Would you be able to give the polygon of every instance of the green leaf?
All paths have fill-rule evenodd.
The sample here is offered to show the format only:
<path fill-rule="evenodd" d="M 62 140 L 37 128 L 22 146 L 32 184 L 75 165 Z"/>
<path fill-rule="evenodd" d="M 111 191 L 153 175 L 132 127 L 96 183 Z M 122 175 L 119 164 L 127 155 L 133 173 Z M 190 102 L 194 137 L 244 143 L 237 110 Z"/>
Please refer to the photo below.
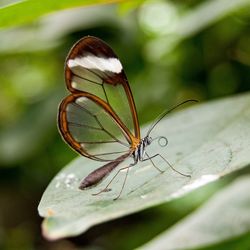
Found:
<path fill-rule="evenodd" d="M 147 45 L 146 50 L 152 52 L 150 51 L 154 51 L 154 53 L 149 53 L 149 59 L 155 61 L 159 61 L 170 52 L 181 42 L 186 39 L 203 30 L 233 13 L 234 12 L 250 8 L 250 0 L 210 0 L 208 1 L 202 1 L 194 7 L 180 16 L 176 24 L 175 23 L 176 27 L 173 32 L 166 35 L 161 36 L 154 39 Z"/>
<path fill-rule="evenodd" d="M 175 225 L 169 230 L 167 232 L 163 233 L 146 245 L 139 249 L 147 250 L 162 249 L 172 249 L 188 249 L 199 248 L 237 237 L 250 231 L 250 215 L 249 211 L 250 203 L 250 197 L 248 192 L 245 191 L 250 189 L 250 175 L 247 176 L 238 178 L 238 179 L 218 193 L 196 211 Z"/>
<path fill-rule="evenodd" d="M 168 138 L 169 143 L 167 147 L 160 147 L 155 140 L 146 151 L 151 155 L 161 153 L 178 171 L 191 174 L 191 178 L 185 177 L 173 171 L 158 157 L 153 160 L 159 168 L 167 170 L 161 175 L 149 161 L 138 163 L 130 172 L 122 196 L 117 201 L 113 201 L 121 189 L 125 174 L 123 171 L 111 184 L 112 191 L 95 196 L 91 195 L 102 189 L 117 171 L 115 171 L 106 179 L 102 183 L 91 189 L 83 191 L 78 189 L 80 179 L 87 176 L 91 171 L 101 166 L 100 162 L 92 161 L 83 157 L 78 158 L 72 162 L 54 178 L 43 195 L 38 208 L 40 216 L 45 217 L 42 227 L 44 235 L 51 240 L 80 234 L 93 225 L 129 214 L 182 196 L 187 193 L 223 176 L 246 166 L 250 163 L 250 145 L 249 141 L 250 135 L 250 94 L 238 96 L 204 104 L 196 104 L 192 107 L 173 114 L 159 123 L 154 131 Z M 133 159 L 129 159 L 119 167 L 127 166 Z M 142 130 L 142 135 L 146 135 L 147 127 Z"/>
<path fill-rule="evenodd" d="M 42 1 L 34 0 L 28 0 L 26 1 L 20 1 L 14 4 L 8 5 L 4 7 L 0 8 L 0 28 L 13 26 L 25 24 L 35 20 L 41 16 L 53 12 L 69 8 L 78 7 L 84 7 L 92 5 L 101 4 L 105 4 L 119 2 L 123 1 L 121 0 L 70 0 L 72 1 L 64 0 L 57 1 L 53 0 L 46 0 Z"/>
<path fill-rule="evenodd" d="M 43 102 L 39 103 L 41 105 L 33 105 L 25 115 L 15 123 L 11 126 L 10 124 L 5 130 L 0 131 L 0 159 L 1 167 L 11 166 L 15 163 L 20 162 L 29 157 L 37 150 L 39 149 L 41 142 L 46 141 L 46 132 L 50 130 L 56 117 L 56 110 L 49 108 L 57 105 L 61 96 L 57 93 L 60 93 L 60 90 L 56 89 L 51 95 L 46 98 Z M 22 145 L 32 145 L 32 147 L 24 146 Z M 30 122 L 32 116 L 32 123 Z"/>

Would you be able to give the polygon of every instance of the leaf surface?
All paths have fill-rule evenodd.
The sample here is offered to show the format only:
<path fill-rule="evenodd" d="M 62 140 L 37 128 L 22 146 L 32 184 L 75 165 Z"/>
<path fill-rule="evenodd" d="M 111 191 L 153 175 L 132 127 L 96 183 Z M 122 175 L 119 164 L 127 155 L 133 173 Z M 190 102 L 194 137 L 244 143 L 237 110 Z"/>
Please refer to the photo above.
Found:
<path fill-rule="evenodd" d="M 79 182 L 92 171 L 101 166 L 100 162 L 92 161 L 83 157 L 79 157 L 66 166 L 51 182 L 43 195 L 38 208 L 40 216 L 45 218 L 42 226 L 44 235 L 52 240 L 68 236 L 78 235 L 94 225 L 133 213 L 180 197 L 191 191 L 232 172 L 247 166 L 250 162 L 250 93 L 203 104 L 196 104 L 184 110 L 174 113 L 159 123 L 155 129 L 157 135 L 167 136 L 169 143 L 167 147 L 160 147 L 156 140 L 146 149 L 149 155 L 160 153 L 180 172 L 190 174 L 191 178 L 185 177 L 173 171 L 158 156 L 154 160 L 155 164 L 166 171 L 161 175 L 148 161 L 138 163 L 130 172 L 122 196 L 117 201 L 113 201 L 119 192 L 126 172 L 122 172 L 111 184 L 112 191 L 95 196 L 91 195 L 102 189 L 117 171 L 115 170 L 101 183 L 94 188 L 82 191 L 78 189 Z M 133 159 L 129 159 L 120 165 L 120 167 L 127 166 Z M 142 135 L 146 135 L 147 125 L 142 131 Z"/>
<path fill-rule="evenodd" d="M 5 6 L 0 7 L 0 27 L 8 27 L 25 24 L 35 20 L 40 16 L 64 9 L 78 7 L 84 7 L 92 5 L 103 4 L 113 3 L 117 2 L 121 2 L 123 0 L 83 0 L 85 1 L 79 0 L 73 0 L 69 1 L 67 0 L 53 1 L 49 0 L 40 1 L 36 0 L 30 0 L 24 1 L 22 0 L 15 3 Z"/>
<path fill-rule="evenodd" d="M 248 192 L 245 191 L 250 189 L 250 175 L 238 178 L 238 179 L 219 192 L 201 207 L 186 218 L 175 225 L 171 229 L 164 233 L 163 233 L 146 245 L 138 249 L 143 250 L 149 250 L 186 249 L 190 249 L 199 248 L 227 240 L 246 233 L 250 231 L 250 215 L 249 211 L 250 203 L 250 197 Z"/>

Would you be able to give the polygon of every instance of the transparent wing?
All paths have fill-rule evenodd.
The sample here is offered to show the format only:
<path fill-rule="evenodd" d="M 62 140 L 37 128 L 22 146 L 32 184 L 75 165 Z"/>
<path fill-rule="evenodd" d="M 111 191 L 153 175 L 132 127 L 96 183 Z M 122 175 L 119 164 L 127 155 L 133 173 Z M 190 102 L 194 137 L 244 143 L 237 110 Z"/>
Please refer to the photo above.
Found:
<path fill-rule="evenodd" d="M 127 134 L 122 128 L 122 125 L 119 119 L 110 107 L 103 101 L 94 95 L 87 93 L 71 94 L 64 99 L 60 105 L 58 119 L 59 129 L 63 137 L 68 144 L 78 152 L 83 155 L 92 159 L 102 161 L 109 161 L 114 160 L 122 155 L 130 153 L 131 138 Z M 95 147 L 100 144 L 103 144 L 102 147 Z"/>
<path fill-rule="evenodd" d="M 129 85 L 125 74 L 121 64 L 115 53 L 113 51 L 108 45 L 98 38 L 88 36 L 90 37 L 85 37 L 75 44 L 69 54 L 66 60 L 65 71 L 65 76 L 68 90 L 73 93 L 86 92 L 96 96 L 103 100 L 107 105 L 111 107 L 114 112 L 123 124 L 123 129 L 140 140 L 140 132 L 136 109 Z"/>

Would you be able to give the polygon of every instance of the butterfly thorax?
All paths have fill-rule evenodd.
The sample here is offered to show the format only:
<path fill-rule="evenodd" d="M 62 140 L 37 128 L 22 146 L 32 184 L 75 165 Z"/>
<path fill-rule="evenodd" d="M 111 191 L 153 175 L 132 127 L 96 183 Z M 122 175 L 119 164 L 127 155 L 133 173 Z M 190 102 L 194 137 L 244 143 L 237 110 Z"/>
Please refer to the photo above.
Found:
<path fill-rule="evenodd" d="M 140 140 L 139 144 L 138 144 L 136 149 L 133 153 L 133 157 L 136 164 L 139 161 L 143 161 L 145 158 L 145 152 L 146 154 L 145 148 L 152 142 L 152 138 L 148 136 L 144 137 L 144 138 Z"/>

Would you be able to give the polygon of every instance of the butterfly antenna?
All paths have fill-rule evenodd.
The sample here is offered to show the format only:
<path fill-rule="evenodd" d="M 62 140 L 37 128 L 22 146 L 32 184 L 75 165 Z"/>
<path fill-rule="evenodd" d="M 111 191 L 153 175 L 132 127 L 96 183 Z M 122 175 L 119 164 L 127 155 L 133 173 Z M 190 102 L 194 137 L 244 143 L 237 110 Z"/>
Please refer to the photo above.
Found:
<path fill-rule="evenodd" d="M 198 102 L 198 100 L 189 99 L 189 100 L 184 101 L 178 104 L 172 108 L 168 110 L 167 110 L 162 113 L 156 118 L 154 124 L 153 122 L 149 130 L 148 131 L 147 135 L 148 137 L 151 132 L 160 121 L 168 114 L 174 110 L 182 105 L 187 103 L 190 102 Z"/>

